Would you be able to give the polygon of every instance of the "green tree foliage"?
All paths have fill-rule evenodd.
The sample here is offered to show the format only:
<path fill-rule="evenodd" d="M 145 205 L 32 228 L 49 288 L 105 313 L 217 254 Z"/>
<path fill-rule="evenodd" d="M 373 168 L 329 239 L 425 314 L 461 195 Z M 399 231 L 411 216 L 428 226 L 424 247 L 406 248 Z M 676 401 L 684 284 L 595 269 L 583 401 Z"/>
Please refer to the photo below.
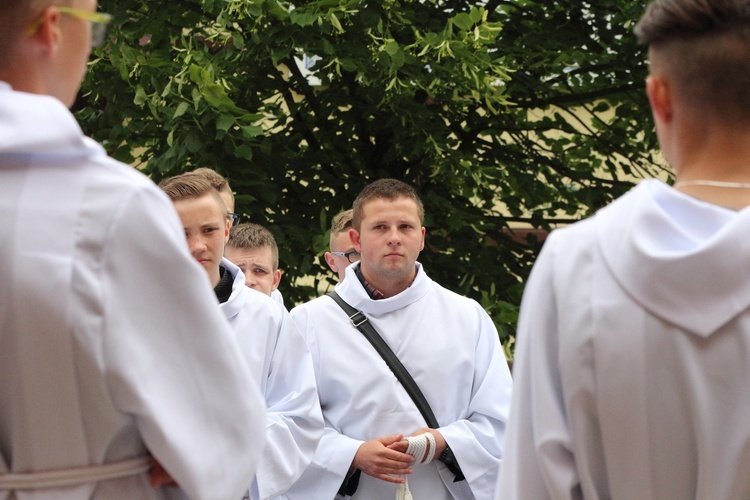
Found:
<path fill-rule="evenodd" d="M 329 281 L 323 259 L 331 217 L 349 206 L 363 185 L 382 177 L 396 177 L 416 186 L 426 205 L 427 246 L 420 258 L 432 277 L 449 288 L 478 299 L 493 316 L 504 340 L 512 339 L 523 283 L 540 245 L 519 243 L 506 231 L 510 224 L 525 223 L 544 230 L 589 214 L 629 188 L 634 178 L 660 173 L 650 153 L 656 148 L 642 85 L 646 74 L 644 50 L 635 44 L 631 28 L 645 6 L 641 0 L 564 1 L 358 0 L 173 0 L 169 3 L 140 0 L 101 0 L 101 7 L 117 17 L 107 43 L 97 51 L 76 111 L 85 131 L 104 144 L 114 157 L 143 169 L 156 180 L 201 166 L 212 167 L 230 179 L 242 218 L 270 227 L 277 239 L 285 275 L 281 288 L 289 304 L 316 296 L 315 286 L 288 286 L 295 277 L 310 275 Z M 306 57 L 315 62 L 306 76 L 294 59 Z"/>

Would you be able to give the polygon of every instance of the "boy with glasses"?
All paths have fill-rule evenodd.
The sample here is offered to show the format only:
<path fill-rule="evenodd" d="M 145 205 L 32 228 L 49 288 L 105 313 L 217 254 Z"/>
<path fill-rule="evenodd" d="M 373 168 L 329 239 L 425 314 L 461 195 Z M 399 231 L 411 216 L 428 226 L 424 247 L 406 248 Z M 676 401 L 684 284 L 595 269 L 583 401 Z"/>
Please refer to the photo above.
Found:
<path fill-rule="evenodd" d="M 200 167 L 188 173 L 202 176 L 205 179 L 211 184 L 214 189 L 218 191 L 227 209 L 227 216 L 233 224 L 231 225 L 236 225 L 239 220 L 239 215 L 235 211 L 235 197 L 227 179 L 214 170 L 206 167 Z"/>
<path fill-rule="evenodd" d="M 240 268 L 245 276 L 247 286 L 258 290 L 270 296 L 276 301 L 283 305 L 283 297 L 278 289 L 282 273 L 278 266 L 278 248 L 272 234 L 264 227 L 254 224 L 248 223 L 237 226 L 239 219 L 239 215 L 234 213 L 235 207 L 234 195 L 227 179 L 212 169 L 201 167 L 185 174 L 202 176 L 219 193 L 227 208 L 227 216 L 231 223 L 232 228 L 229 239 L 225 248 L 225 257 Z"/>
<path fill-rule="evenodd" d="M 351 264 L 360 260 L 360 254 L 354 248 L 350 238 L 350 231 L 352 228 L 352 219 L 353 211 L 350 209 L 336 215 L 333 219 L 330 234 L 329 251 L 324 254 L 326 262 L 333 272 L 337 273 L 339 281 L 344 281 L 346 274 L 346 268 Z"/>
<path fill-rule="evenodd" d="M 150 455 L 161 462 L 189 495 L 196 498 L 239 498 L 252 478 L 260 458 L 264 434 L 263 403 L 231 331 L 215 305 L 205 276 L 187 252 L 177 216 L 168 199 L 142 174 L 107 157 L 102 147 L 85 137 L 69 111 L 83 77 L 91 46 L 101 41 L 108 16 L 97 13 L 94 0 L 71 0 L 60 6 L 43 1 L 4 0 L 0 6 L 0 162 L 0 263 L 0 497 L 30 495 L 36 498 L 160 498 L 164 492 L 149 485 Z"/>

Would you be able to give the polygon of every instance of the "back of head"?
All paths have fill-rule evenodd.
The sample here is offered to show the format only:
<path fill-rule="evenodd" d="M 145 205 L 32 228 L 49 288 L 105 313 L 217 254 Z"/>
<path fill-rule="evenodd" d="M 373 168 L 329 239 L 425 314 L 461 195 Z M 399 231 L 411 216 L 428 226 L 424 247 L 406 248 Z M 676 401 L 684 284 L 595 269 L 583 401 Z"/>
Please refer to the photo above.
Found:
<path fill-rule="evenodd" d="M 81 43 L 83 31 L 79 24 L 77 29 L 68 27 L 72 25 L 60 9 L 67 7 L 66 13 L 79 12 L 87 7 L 91 8 L 92 4 L 80 3 L 80 8 L 70 9 L 73 0 L 0 0 L 0 79 L 10 84 L 14 90 L 55 97 L 69 108 L 74 102 L 87 68 L 87 61 L 92 45 Z M 107 21 L 101 21 L 97 25 L 106 25 Z M 94 41 L 93 35 L 89 33 L 90 42 Z M 78 18 L 78 22 L 88 22 Z"/>
<path fill-rule="evenodd" d="M 733 124 L 750 122 L 750 52 L 750 0 L 654 0 L 648 7 L 634 30 L 640 43 L 649 44 L 652 73 L 663 72 L 671 78 L 676 91 L 686 103 L 697 111 Z"/>
<path fill-rule="evenodd" d="M 266 228 L 257 224 L 249 223 L 243 223 L 236 226 L 232 227 L 227 245 L 227 248 L 246 249 L 250 249 L 266 247 L 271 249 L 274 271 L 279 265 L 278 248 L 273 234 Z"/>
<path fill-rule="evenodd" d="M 20 36 L 24 35 L 24 27 L 32 23 L 33 15 L 37 7 L 42 2 L 37 2 L 26 0 L 0 0 L 0 33 L 2 33 L 2 37 L 0 37 L 0 68 L 1 70 L 8 59 L 13 46 Z"/>
<path fill-rule="evenodd" d="M 352 227 L 358 231 L 360 230 L 362 221 L 364 217 L 364 206 L 367 202 L 378 199 L 383 199 L 392 201 L 401 198 L 407 198 L 413 200 L 417 206 L 420 223 L 424 223 L 424 208 L 420 198 L 412 187 L 401 181 L 394 179 L 381 179 L 368 185 L 362 190 L 353 203 Z"/>
<path fill-rule="evenodd" d="M 206 195 L 211 195 L 218 201 L 223 211 L 226 211 L 225 204 L 214 187 L 203 176 L 187 173 L 168 178 L 163 180 L 159 183 L 159 187 L 164 191 L 173 202 L 184 200 L 201 198 Z"/>

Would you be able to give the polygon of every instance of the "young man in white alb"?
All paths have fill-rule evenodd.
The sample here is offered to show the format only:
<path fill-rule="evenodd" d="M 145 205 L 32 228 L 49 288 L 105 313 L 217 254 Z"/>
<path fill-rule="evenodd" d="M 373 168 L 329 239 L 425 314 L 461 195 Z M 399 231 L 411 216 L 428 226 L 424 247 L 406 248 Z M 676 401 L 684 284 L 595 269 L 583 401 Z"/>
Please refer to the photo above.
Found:
<path fill-rule="evenodd" d="M 492 320 L 477 302 L 449 291 L 431 280 L 417 258 L 425 243 L 422 204 L 412 187 L 393 179 L 383 179 L 367 186 L 355 201 L 351 242 L 362 259 L 346 268 L 346 277 L 334 290 L 354 308 L 361 310 L 413 377 L 438 420 L 438 428 L 429 428 L 418 408 L 372 345 L 351 323 L 348 316 L 331 297 L 323 296 L 293 309 L 292 315 L 311 346 L 326 429 L 313 461 L 298 482 L 288 491 L 288 498 L 332 498 L 345 495 L 370 500 L 392 500 L 405 481 L 415 499 L 486 499 L 493 495 L 512 387 L 509 370 Z M 425 435 L 428 463 L 414 464 L 404 437 Z"/>
<path fill-rule="evenodd" d="M 204 179 L 190 173 L 163 180 L 159 185 L 173 202 L 182 223 L 191 254 L 204 268 L 214 289 L 221 310 L 234 330 L 241 350 L 266 402 L 266 444 L 261 462 L 251 485 L 248 481 L 249 496 L 253 499 L 265 499 L 280 496 L 297 479 L 312 458 L 323 430 L 323 423 L 309 349 L 285 308 L 265 294 L 245 286 L 245 278 L 239 268 L 223 257 L 231 223 L 226 217 L 226 208 L 218 192 Z"/>

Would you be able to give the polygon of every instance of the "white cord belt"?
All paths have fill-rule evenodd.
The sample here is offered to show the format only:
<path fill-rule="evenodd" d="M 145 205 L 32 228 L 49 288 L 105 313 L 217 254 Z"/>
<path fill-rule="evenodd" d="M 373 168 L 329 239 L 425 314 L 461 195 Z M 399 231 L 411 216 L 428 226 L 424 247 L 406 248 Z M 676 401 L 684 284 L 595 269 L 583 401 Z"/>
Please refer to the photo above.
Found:
<path fill-rule="evenodd" d="M 406 453 L 414 457 L 416 464 L 426 464 L 432 461 L 435 455 L 436 442 L 433 434 L 428 432 L 420 435 L 407 438 L 408 446 Z M 396 500 L 414 500 L 408 487 L 408 479 L 404 476 L 405 482 L 398 485 L 396 495 Z"/>
<path fill-rule="evenodd" d="M 140 457 L 107 464 L 40 472 L 0 474 L 0 491 L 43 489 L 55 488 L 79 485 L 88 483 L 116 479 L 140 474 L 149 471 L 151 464 L 148 457 Z"/>

